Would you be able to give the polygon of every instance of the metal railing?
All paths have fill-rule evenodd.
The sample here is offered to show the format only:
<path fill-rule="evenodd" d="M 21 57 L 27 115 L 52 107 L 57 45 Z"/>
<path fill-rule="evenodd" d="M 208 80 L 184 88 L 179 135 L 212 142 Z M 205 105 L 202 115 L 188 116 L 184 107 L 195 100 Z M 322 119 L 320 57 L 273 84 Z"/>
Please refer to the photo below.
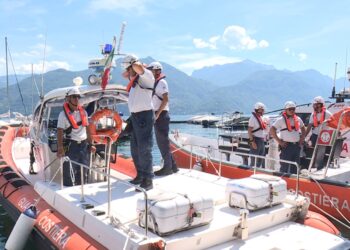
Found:
<path fill-rule="evenodd" d="M 125 185 L 132 187 L 139 191 L 143 193 L 144 198 L 145 202 L 145 236 L 148 237 L 148 196 L 146 190 L 136 185 L 134 185 L 124 180 L 111 175 L 110 161 L 111 147 L 113 142 L 109 136 L 104 136 L 102 137 L 107 137 L 106 151 L 109 154 L 105 154 L 106 159 L 105 163 L 105 167 L 107 170 L 107 174 L 92 167 L 92 163 L 91 159 L 92 153 L 90 153 L 90 166 L 87 166 L 81 163 L 71 160 L 66 156 L 60 158 L 60 179 L 61 189 L 65 188 L 64 187 L 63 182 L 63 162 L 68 161 L 70 165 L 70 168 L 72 168 L 72 163 L 80 167 L 81 181 L 81 192 L 80 201 L 81 203 L 85 202 L 84 181 L 84 168 L 90 171 L 95 172 L 107 178 L 107 191 L 108 195 L 107 200 L 107 218 L 111 218 L 111 210 L 112 197 L 111 184 L 111 180 L 114 180 Z M 44 172 L 48 167 L 44 168 Z M 45 181 L 46 181 L 45 173 L 44 175 Z"/>
<path fill-rule="evenodd" d="M 193 151 L 194 147 L 200 148 L 205 150 L 206 155 L 203 155 L 203 159 L 209 160 L 210 163 L 217 175 L 221 177 L 222 162 L 222 157 L 216 157 L 219 164 L 219 169 L 216 169 L 212 161 L 212 157 L 211 157 L 209 152 L 214 150 L 218 152 L 220 156 L 222 156 L 222 153 L 227 153 L 242 157 L 246 157 L 251 159 L 254 158 L 259 158 L 266 162 L 271 161 L 288 164 L 292 167 L 296 168 L 297 171 L 296 176 L 297 174 L 296 189 L 295 187 L 296 193 L 297 198 L 299 194 L 300 167 L 300 165 L 296 162 L 284 160 L 273 158 L 266 156 L 253 155 L 248 153 L 244 153 L 225 150 L 220 149 L 209 146 L 194 145 L 189 143 L 182 143 L 180 147 L 181 148 L 185 149 L 186 145 L 190 147 L 190 169 L 194 168 L 193 167 L 193 162 L 192 160 L 194 156 Z M 263 170 L 269 172 L 267 168 L 260 168 L 256 166 L 257 161 L 255 160 L 254 166 L 252 166 L 255 175 L 257 170 L 258 169 Z M 230 164 L 235 165 L 240 165 L 243 163 L 239 162 L 229 161 Z M 201 156 L 201 153 L 194 154 L 196 157 Z M 282 172 L 276 171 L 282 173 L 282 177 L 284 176 Z M 276 172 L 275 170 L 270 172 Z M 289 174 L 288 172 L 284 174 Z M 176 149 L 179 150 L 181 149 Z"/>

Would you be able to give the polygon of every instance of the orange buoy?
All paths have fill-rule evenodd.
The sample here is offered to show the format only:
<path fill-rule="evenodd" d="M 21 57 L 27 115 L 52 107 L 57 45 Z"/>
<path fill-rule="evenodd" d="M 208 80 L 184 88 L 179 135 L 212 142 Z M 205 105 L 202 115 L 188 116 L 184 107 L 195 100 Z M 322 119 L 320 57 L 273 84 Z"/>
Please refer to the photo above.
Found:
<path fill-rule="evenodd" d="M 107 138 L 109 138 L 114 142 L 117 140 L 122 129 L 122 120 L 117 112 L 114 111 L 110 109 L 101 109 L 93 114 L 91 118 L 92 121 L 90 122 L 89 127 L 91 137 L 96 143 L 107 144 Z M 98 130 L 96 129 L 96 125 L 101 118 L 103 118 L 104 117 L 110 117 L 113 119 L 114 123 L 114 127 L 108 129 Z"/>
<path fill-rule="evenodd" d="M 319 229 L 320 230 L 336 235 L 340 235 L 340 231 L 336 228 L 332 222 L 324 216 L 316 212 L 310 211 L 308 211 L 307 215 L 301 223 L 308 226 Z"/>

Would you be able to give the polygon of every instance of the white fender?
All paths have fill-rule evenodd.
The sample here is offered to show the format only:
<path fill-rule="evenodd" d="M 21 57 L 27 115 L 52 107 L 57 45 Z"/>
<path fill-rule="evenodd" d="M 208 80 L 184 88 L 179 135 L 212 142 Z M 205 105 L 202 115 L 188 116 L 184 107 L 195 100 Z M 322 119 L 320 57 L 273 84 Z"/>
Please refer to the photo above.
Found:
<path fill-rule="evenodd" d="M 35 224 L 37 216 L 36 209 L 34 206 L 31 206 L 22 213 L 18 219 L 6 243 L 5 248 L 5 249 L 10 250 L 19 250 L 23 249 L 32 230 Z"/>

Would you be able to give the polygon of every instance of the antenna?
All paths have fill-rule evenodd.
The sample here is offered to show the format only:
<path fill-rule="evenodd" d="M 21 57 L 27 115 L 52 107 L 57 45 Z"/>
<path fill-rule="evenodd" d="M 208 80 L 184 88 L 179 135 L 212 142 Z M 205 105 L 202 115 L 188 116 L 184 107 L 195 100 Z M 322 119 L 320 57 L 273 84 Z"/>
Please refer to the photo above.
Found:
<path fill-rule="evenodd" d="M 346 52 L 345 65 L 345 75 L 347 72 L 347 63 L 348 51 L 346 48 Z M 345 85 L 346 79 L 344 79 L 344 84 L 343 89 L 344 87 L 344 93 L 345 91 Z"/>
<path fill-rule="evenodd" d="M 45 65 L 46 57 L 46 46 L 47 36 L 47 32 L 46 30 L 45 37 L 44 53 L 44 55 L 42 69 L 42 78 L 41 85 L 42 89 L 40 98 L 41 96 L 41 99 L 44 95 L 44 86 L 43 88 L 44 76 Z"/>
<path fill-rule="evenodd" d="M 120 35 L 118 43 L 117 51 L 116 55 L 121 55 L 120 52 L 123 40 L 124 33 L 126 25 L 126 24 L 125 20 L 122 24 Z"/>
<path fill-rule="evenodd" d="M 335 88 L 336 80 L 337 66 L 337 61 L 335 64 L 335 69 L 333 83 L 332 95 L 330 96 L 333 98 L 335 98 Z"/>

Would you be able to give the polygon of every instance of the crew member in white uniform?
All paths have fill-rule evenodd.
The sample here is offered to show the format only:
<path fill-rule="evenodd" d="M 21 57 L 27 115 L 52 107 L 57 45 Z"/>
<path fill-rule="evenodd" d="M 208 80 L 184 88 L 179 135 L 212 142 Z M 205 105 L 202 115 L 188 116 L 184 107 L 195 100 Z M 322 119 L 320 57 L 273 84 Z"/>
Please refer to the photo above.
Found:
<path fill-rule="evenodd" d="M 300 153 L 305 137 L 305 127 L 303 122 L 301 118 L 295 114 L 296 107 L 295 103 L 291 101 L 287 101 L 284 106 L 285 111 L 281 114 L 283 115 L 277 119 L 272 126 L 270 130 L 271 135 L 278 143 L 281 149 L 280 158 L 282 160 L 291 161 L 300 164 Z M 287 163 L 281 162 L 281 166 L 280 171 L 286 173 L 297 173 L 297 170 L 295 166 L 291 166 Z M 280 136 L 276 135 L 278 130 L 280 132 Z"/>
<path fill-rule="evenodd" d="M 264 117 L 265 106 L 262 102 L 257 102 L 254 106 L 254 111 L 251 116 L 248 123 L 248 131 L 250 150 L 249 154 L 263 156 L 265 156 L 265 145 L 266 137 L 268 133 L 268 121 L 266 117 Z M 264 160 L 263 158 L 257 158 L 256 163 L 256 167 L 265 167 Z M 251 157 L 250 166 L 255 166 L 255 157 Z"/>
<path fill-rule="evenodd" d="M 155 78 L 155 84 L 153 94 L 153 104 L 155 111 L 155 122 L 154 127 L 157 144 L 162 156 L 163 160 L 163 168 L 153 173 L 158 176 L 164 176 L 169 175 L 178 171 L 176 163 L 170 150 L 169 133 L 170 116 L 169 115 L 169 94 L 168 85 L 165 79 L 166 75 L 162 74 L 163 66 L 158 62 L 153 62 L 146 67 L 151 70 Z"/>
<path fill-rule="evenodd" d="M 63 111 L 61 111 L 58 118 L 57 131 L 57 157 L 68 156 L 70 160 L 89 166 L 90 150 L 95 151 L 95 147 L 91 145 L 90 133 L 88 129 L 88 117 L 84 108 L 79 105 L 79 99 L 82 97 L 78 88 L 71 88 L 66 95 L 66 101 L 63 106 Z M 64 186 L 81 185 L 81 173 L 80 166 L 72 163 L 72 169 L 70 169 L 70 164 L 67 160 L 63 165 L 63 182 Z M 86 182 L 88 172 L 86 168 L 84 168 L 84 182 Z"/>
<path fill-rule="evenodd" d="M 313 99 L 313 107 L 314 111 L 311 115 L 309 121 L 306 131 L 306 135 L 308 135 L 310 131 L 311 130 L 312 130 L 312 134 L 310 138 L 313 147 L 315 147 L 318 136 L 320 132 L 321 126 L 322 123 L 329 118 L 332 114 L 326 109 L 324 99 L 320 96 L 318 96 Z"/>
<path fill-rule="evenodd" d="M 153 188 L 153 168 L 152 150 L 153 140 L 152 135 L 154 120 L 154 110 L 152 102 L 152 94 L 155 80 L 151 71 L 145 68 L 135 55 L 128 55 L 123 58 L 122 67 L 124 69 L 123 76 L 129 79 L 129 83 L 127 86 L 127 90 L 129 93 L 128 105 L 132 127 L 131 138 L 131 154 L 137 171 L 137 175 L 130 183 L 136 185 L 140 184 L 140 187 L 146 190 L 149 190 Z"/>

